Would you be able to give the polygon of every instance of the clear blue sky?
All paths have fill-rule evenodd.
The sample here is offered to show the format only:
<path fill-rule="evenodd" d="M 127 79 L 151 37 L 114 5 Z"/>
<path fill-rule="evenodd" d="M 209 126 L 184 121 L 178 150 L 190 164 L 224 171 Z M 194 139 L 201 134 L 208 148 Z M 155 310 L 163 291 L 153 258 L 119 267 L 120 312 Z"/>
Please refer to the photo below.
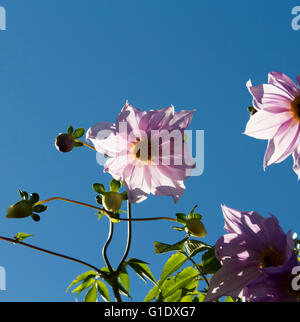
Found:
<path fill-rule="evenodd" d="M 251 97 L 244 85 L 250 77 L 255 84 L 265 82 L 269 71 L 281 71 L 293 78 L 299 73 L 299 47 L 300 33 L 291 29 L 291 11 L 297 1 L 245 1 L 113 0 L 48 0 L 0 1 L 7 12 L 7 31 L 0 31 L 0 118 L 2 134 L 0 168 L 1 187 L 0 202 L 0 234 L 12 238 L 18 231 L 36 235 L 27 242 L 76 257 L 102 267 L 101 249 L 107 235 L 108 223 L 104 217 L 100 223 L 92 210 L 60 202 L 52 202 L 38 224 L 29 218 L 19 221 L 5 219 L 6 208 L 18 199 L 17 189 L 39 193 L 42 199 L 54 196 L 62 196 L 92 203 L 95 195 L 91 187 L 94 182 L 108 183 L 111 179 L 96 162 L 95 152 L 82 148 L 65 155 L 58 153 L 54 146 L 54 139 L 57 133 L 63 131 L 71 124 L 75 127 L 88 127 L 100 121 L 113 121 L 127 99 L 132 105 L 145 110 L 173 105 L 177 109 L 197 109 L 190 129 L 205 129 L 205 169 L 203 176 L 190 178 L 186 183 L 187 190 L 176 206 L 170 197 L 151 197 L 143 203 L 133 206 L 133 217 L 145 217 L 162 215 L 173 216 L 177 212 L 188 212 L 194 205 L 198 205 L 208 232 L 207 242 L 214 243 L 223 233 L 223 220 L 220 204 L 243 210 L 256 210 L 266 216 L 270 212 L 276 215 L 285 230 L 300 231 L 299 217 L 299 200 L 300 184 L 292 169 L 292 158 L 263 172 L 262 161 L 267 142 L 253 139 L 241 134 L 249 117 L 247 106 L 251 105 Z M 0 301 L 74 301 L 75 296 L 64 291 L 71 280 L 87 269 L 81 265 L 0 241 L 0 266 L 5 267 L 7 275 L 7 292 L 0 291 Z M 182 239 L 182 234 L 172 230 L 170 222 L 134 223 L 132 248 L 129 255 L 150 262 L 154 275 L 158 278 L 167 256 L 154 255 L 154 240 L 169 243 Z M 122 255 L 126 237 L 126 224 L 119 224 L 109 253 L 113 266 L 117 265 Z M 145 285 L 138 277 L 132 276 L 132 295 L 135 301 L 142 301 L 151 285 Z"/>

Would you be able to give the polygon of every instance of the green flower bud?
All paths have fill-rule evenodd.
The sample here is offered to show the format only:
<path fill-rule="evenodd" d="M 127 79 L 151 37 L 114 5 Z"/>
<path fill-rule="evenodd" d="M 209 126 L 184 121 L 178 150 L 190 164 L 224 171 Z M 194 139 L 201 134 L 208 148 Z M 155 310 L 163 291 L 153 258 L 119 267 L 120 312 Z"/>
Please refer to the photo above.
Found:
<path fill-rule="evenodd" d="M 56 147 L 59 151 L 64 153 L 72 151 L 72 150 L 74 146 L 74 142 L 73 138 L 69 135 L 64 133 L 65 134 L 60 134 L 56 137 L 55 144 Z"/>
<path fill-rule="evenodd" d="M 102 199 L 102 202 L 104 207 L 107 211 L 112 212 L 118 211 L 121 207 L 122 203 L 122 197 L 119 193 L 110 191 L 112 192 L 106 192 Z"/>
<path fill-rule="evenodd" d="M 9 218 L 25 218 L 32 215 L 32 205 L 30 201 L 25 200 L 21 200 L 8 208 L 6 217 Z"/>
<path fill-rule="evenodd" d="M 206 236 L 207 234 L 207 232 L 204 225 L 203 224 L 200 219 L 196 218 L 192 218 L 187 220 L 185 230 L 193 236 L 202 238 Z"/>

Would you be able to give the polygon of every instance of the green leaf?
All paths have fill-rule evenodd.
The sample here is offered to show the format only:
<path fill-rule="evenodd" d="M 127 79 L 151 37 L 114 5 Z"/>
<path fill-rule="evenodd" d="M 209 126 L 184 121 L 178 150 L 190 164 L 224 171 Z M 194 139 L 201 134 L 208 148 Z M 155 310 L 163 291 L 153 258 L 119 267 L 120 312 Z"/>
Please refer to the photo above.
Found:
<path fill-rule="evenodd" d="M 95 282 L 93 285 L 87 293 L 84 298 L 84 302 L 97 302 L 97 287 Z"/>
<path fill-rule="evenodd" d="M 67 134 L 70 136 L 72 136 L 74 130 L 72 126 L 69 126 L 67 130 Z"/>
<path fill-rule="evenodd" d="M 170 295 L 170 296 L 165 299 L 166 302 L 174 303 L 175 302 L 179 302 L 182 296 L 183 290 L 181 289 L 179 289 L 177 290 Z"/>
<path fill-rule="evenodd" d="M 114 192 L 118 192 L 121 186 L 121 183 L 118 181 L 114 179 L 110 182 L 109 187 L 110 185 L 110 191 Z"/>
<path fill-rule="evenodd" d="M 94 191 L 102 195 L 104 195 L 106 192 L 105 188 L 103 184 L 95 183 L 94 182 L 93 187 Z"/>
<path fill-rule="evenodd" d="M 126 269 L 127 268 L 123 268 L 120 273 L 119 276 L 120 281 L 128 293 L 129 295 L 130 291 L 130 281 L 128 273 Z"/>
<path fill-rule="evenodd" d="M 76 140 L 73 144 L 74 147 L 82 147 L 83 145 L 83 143 L 81 142 L 76 142 Z"/>
<path fill-rule="evenodd" d="M 40 204 L 35 206 L 31 209 L 35 212 L 40 213 L 45 211 L 49 208 L 47 206 Z"/>
<path fill-rule="evenodd" d="M 72 289 L 72 293 L 77 293 L 77 295 L 78 297 L 81 293 L 82 292 L 92 286 L 95 282 L 94 278 L 93 277 L 89 277 L 83 281 L 78 287 L 73 290 Z"/>
<path fill-rule="evenodd" d="M 32 205 L 33 205 L 39 201 L 39 195 L 36 193 L 32 193 L 30 196 L 30 201 Z"/>
<path fill-rule="evenodd" d="M 181 266 L 187 261 L 187 257 L 184 254 L 180 253 L 176 253 L 171 256 L 166 263 L 161 274 L 160 279 L 158 282 L 158 286 L 161 287 L 167 279 L 168 278 L 177 271 L 178 271 Z"/>
<path fill-rule="evenodd" d="M 76 129 L 72 135 L 73 139 L 81 138 L 84 134 L 85 133 L 85 129 L 83 128 L 79 128 L 77 129 Z"/>
<path fill-rule="evenodd" d="M 185 228 L 176 226 L 171 226 L 172 229 L 179 231 L 185 231 Z"/>
<path fill-rule="evenodd" d="M 191 239 L 185 242 L 185 247 L 189 256 L 192 257 L 194 256 L 200 252 L 205 251 L 211 248 L 213 248 L 212 247 L 200 241 Z"/>
<path fill-rule="evenodd" d="M 178 213 L 176 214 L 177 222 L 185 225 L 185 224 L 187 220 L 187 218 L 185 214 L 183 213 Z"/>
<path fill-rule="evenodd" d="M 28 200 L 28 193 L 23 191 L 19 189 L 20 190 L 18 190 L 20 195 L 23 200 Z"/>
<path fill-rule="evenodd" d="M 97 287 L 97 289 L 100 295 L 106 302 L 110 302 L 110 299 L 109 292 L 106 285 L 102 281 L 98 280 L 96 281 Z"/>
<path fill-rule="evenodd" d="M 226 296 L 225 301 L 226 302 L 235 302 L 231 296 Z"/>
<path fill-rule="evenodd" d="M 202 263 L 198 265 L 201 267 L 203 273 L 206 274 L 213 274 L 217 272 L 221 267 L 221 265 L 219 261 L 216 257 L 214 248 L 209 248 L 202 256 Z"/>
<path fill-rule="evenodd" d="M 147 278 L 155 284 L 156 284 L 155 278 L 154 277 L 149 267 L 148 268 L 148 263 L 145 262 L 138 259 L 132 258 L 127 261 L 127 264 L 136 272 L 138 276 L 146 282 L 145 276 Z"/>
<path fill-rule="evenodd" d="M 71 283 L 66 290 L 66 292 L 74 285 L 75 285 L 82 281 L 86 279 L 88 279 L 92 277 L 95 277 L 99 274 L 94 271 L 90 270 L 90 271 L 85 272 L 82 274 L 76 277 L 76 279 L 71 282 Z"/>
<path fill-rule="evenodd" d="M 196 204 L 190 212 L 188 216 L 188 219 L 194 218 L 194 210 L 198 207 Z"/>
<path fill-rule="evenodd" d="M 96 198 L 96 202 L 100 205 L 102 205 L 102 197 L 99 195 L 97 195 Z"/>
<path fill-rule="evenodd" d="M 32 218 L 35 222 L 39 222 L 40 220 L 40 216 L 36 214 L 33 213 L 31 216 Z"/>
<path fill-rule="evenodd" d="M 168 298 L 171 294 L 175 293 L 178 289 L 182 288 L 193 280 L 199 276 L 199 272 L 195 269 L 191 267 L 187 267 L 165 282 L 161 288 L 161 292 L 162 296 L 164 299 Z"/>
<path fill-rule="evenodd" d="M 253 106 L 249 106 L 251 107 L 248 107 L 248 111 L 249 111 L 251 116 L 255 114 L 257 111 Z"/>
<path fill-rule="evenodd" d="M 184 251 L 184 243 L 185 242 L 181 241 L 172 245 L 167 244 L 155 241 L 154 245 L 155 253 L 158 254 L 162 254 L 167 252 L 178 251 Z"/>
<path fill-rule="evenodd" d="M 17 233 L 15 237 L 14 235 L 14 239 L 19 242 L 19 241 L 23 241 L 25 239 L 29 237 L 34 236 L 33 234 L 21 233 Z"/>
<path fill-rule="evenodd" d="M 151 301 L 159 295 L 160 290 L 158 286 L 154 286 L 149 292 L 146 296 L 144 300 L 144 302 L 149 302 Z"/>
<path fill-rule="evenodd" d="M 104 213 L 100 211 L 96 214 L 98 214 L 98 220 L 100 220 L 104 215 Z"/>

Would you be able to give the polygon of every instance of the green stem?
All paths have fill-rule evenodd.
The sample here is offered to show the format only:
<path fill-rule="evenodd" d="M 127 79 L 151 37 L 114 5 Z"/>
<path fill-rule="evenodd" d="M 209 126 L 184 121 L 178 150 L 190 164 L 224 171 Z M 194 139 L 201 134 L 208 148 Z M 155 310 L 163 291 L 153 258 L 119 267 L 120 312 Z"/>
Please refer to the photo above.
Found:
<path fill-rule="evenodd" d="M 184 254 L 194 265 L 200 274 L 203 279 L 206 283 L 209 288 L 209 282 L 205 275 L 202 271 L 198 265 L 188 254 L 184 253 Z"/>
<path fill-rule="evenodd" d="M 26 247 L 42 252 L 59 257 L 72 261 L 79 263 L 88 267 L 101 274 L 99 275 L 101 276 L 106 276 L 106 274 L 96 267 L 88 263 L 78 259 L 65 255 L 61 254 L 48 250 L 29 244 L 9 238 L 0 236 L 0 240 L 2 240 L 15 244 L 19 244 Z"/>
<path fill-rule="evenodd" d="M 128 232 L 127 243 L 125 251 L 122 259 L 117 269 L 118 274 L 122 268 L 122 266 L 126 259 L 128 255 L 130 249 L 131 243 L 132 232 L 131 217 L 131 204 L 129 200 L 127 201 L 127 205 L 128 223 Z"/>

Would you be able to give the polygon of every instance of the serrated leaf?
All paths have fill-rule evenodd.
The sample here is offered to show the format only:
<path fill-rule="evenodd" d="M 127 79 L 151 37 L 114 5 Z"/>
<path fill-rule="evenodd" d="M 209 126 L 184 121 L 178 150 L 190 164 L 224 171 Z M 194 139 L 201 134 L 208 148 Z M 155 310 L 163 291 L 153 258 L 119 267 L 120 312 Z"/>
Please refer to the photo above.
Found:
<path fill-rule="evenodd" d="M 17 233 L 15 237 L 14 235 L 14 239 L 17 241 L 22 241 L 27 238 L 30 237 L 34 236 L 33 234 L 21 233 Z"/>
<path fill-rule="evenodd" d="M 74 285 L 75 285 L 84 280 L 89 278 L 94 277 L 98 275 L 99 274 L 94 271 L 90 270 L 90 271 L 85 272 L 82 274 L 76 277 L 76 279 L 72 281 L 70 285 L 67 287 L 66 292 Z"/>
<path fill-rule="evenodd" d="M 191 239 L 185 242 L 185 247 L 189 256 L 192 257 L 194 256 L 200 252 L 205 251 L 211 248 L 213 248 L 212 247 L 200 241 Z"/>
<path fill-rule="evenodd" d="M 95 282 L 92 287 L 90 289 L 86 294 L 84 298 L 84 302 L 97 302 L 97 287 Z"/>
<path fill-rule="evenodd" d="M 202 263 L 199 264 L 204 275 L 205 274 L 213 274 L 217 272 L 221 267 L 221 265 L 218 259 L 216 258 L 214 248 L 209 248 L 202 256 Z"/>
<path fill-rule="evenodd" d="M 95 281 L 93 277 L 88 277 L 90 278 L 85 279 L 78 287 L 73 290 L 72 289 L 72 293 L 77 293 L 77 295 L 78 297 L 81 293 L 82 292 L 90 287 L 91 287 L 92 284 L 96 282 Z"/>
<path fill-rule="evenodd" d="M 183 213 L 177 213 L 176 216 L 177 222 L 185 225 L 187 220 L 187 218 L 185 214 Z"/>
<path fill-rule="evenodd" d="M 98 280 L 96 281 L 97 287 L 97 289 L 100 295 L 106 302 L 110 302 L 110 299 L 109 292 L 106 285 L 102 281 Z"/>
<path fill-rule="evenodd" d="M 85 131 L 85 129 L 83 128 L 80 128 L 76 129 L 72 135 L 73 138 L 76 139 L 80 138 L 84 135 Z"/>
<path fill-rule="evenodd" d="M 191 267 L 187 267 L 165 282 L 161 288 L 161 292 L 162 296 L 164 299 L 168 298 L 168 297 L 179 289 L 182 288 L 193 280 L 199 276 L 199 272 L 195 269 Z"/>
<path fill-rule="evenodd" d="M 156 254 L 162 254 L 167 252 L 178 251 L 184 251 L 184 243 L 185 242 L 181 241 L 172 245 L 167 244 L 155 241 L 154 245 L 154 249 Z"/>
<path fill-rule="evenodd" d="M 128 273 L 126 269 L 127 268 L 123 268 L 120 273 L 119 276 L 120 281 L 128 293 L 129 295 L 130 291 L 130 281 Z"/>
<path fill-rule="evenodd" d="M 157 284 L 160 288 L 168 278 L 177 271 L 180 269 L 183 264 L 187 261 L 187 257 L 183 254 L 179 253 L 176 253 L 171 256 L 166 263 L 161 274 L 160 279 Z"/>
<path fill-rule="evenodd" d="M 145 276 L 147 278 L 155 284 L 156 284 L 155 278 L 154 277 L 147 263 L 143 261 L 133 258 L 132 258 L 127 261 L 127 264 L 136 272 L 138 276 L 146 282 Z"/>
<path fill-rule="evenodd" d="M 94 182 L 93 187 L 94 191 L 102 195 L 104 195 L 106 192 L 105 188 L 103 184 L 95 183 Z"/>

